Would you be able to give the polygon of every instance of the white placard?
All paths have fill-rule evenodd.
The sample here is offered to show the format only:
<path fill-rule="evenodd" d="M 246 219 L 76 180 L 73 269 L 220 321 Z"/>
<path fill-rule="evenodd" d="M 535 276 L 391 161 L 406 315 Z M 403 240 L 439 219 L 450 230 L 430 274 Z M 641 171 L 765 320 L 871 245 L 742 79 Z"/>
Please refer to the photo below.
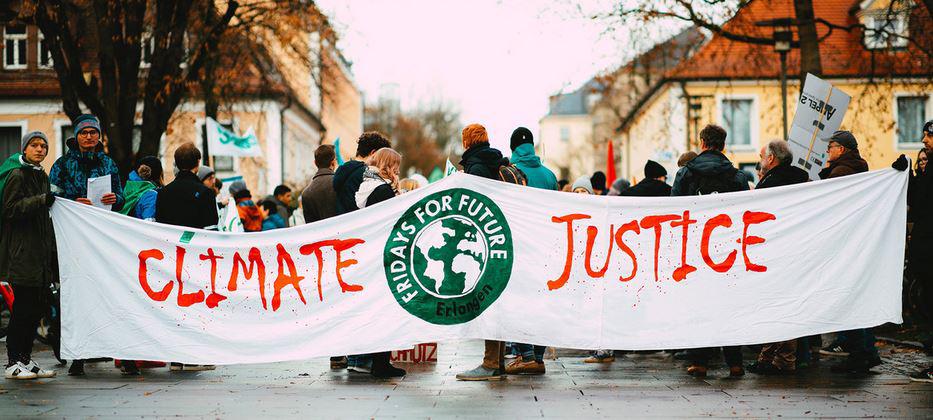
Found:
<path fill-rule="evenodd" d="M 808 73 L 806 78 L 803 92 L 798 99 L 797 108 L 788 136 L 788 142 L 794 157 L 793 165 L 805 170 L 813 180 L 818 179 L 818 173 L 826 165 L 828 139 L 840 126 L 851 98 L 844 92 L 834 87 L 829 83 L 813 75 Z"/>

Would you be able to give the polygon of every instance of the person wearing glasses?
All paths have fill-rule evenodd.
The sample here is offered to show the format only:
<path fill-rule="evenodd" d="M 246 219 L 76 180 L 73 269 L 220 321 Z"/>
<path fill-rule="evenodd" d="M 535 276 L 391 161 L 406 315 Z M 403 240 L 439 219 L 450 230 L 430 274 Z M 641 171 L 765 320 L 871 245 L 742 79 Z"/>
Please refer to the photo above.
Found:
<path fill-rule="evenodd" d="M 87 196 L 88 179 L 109 175 L 111 176 L 111 193 L 103 195 L 101 202 L 106 205 L 111 205 L 111 211 L 120 211 L 125 201 L 119 171 L 115 162 L 103 152 L 101 125 L 99 119 L 93 115 L 83 113 L 73 121 L 75 137 L 65 141 L 69 150 L 54 162 L 49 174 L 51 191 L 55 196 L 90 205 L 91 201 Z M 78 376 L 84 375 L 84 361 L 74 360 L 69 370 L 69 375 Z M 122 365 L 125 374 L 138 374 L 135 362 L 125 360 Z"/>

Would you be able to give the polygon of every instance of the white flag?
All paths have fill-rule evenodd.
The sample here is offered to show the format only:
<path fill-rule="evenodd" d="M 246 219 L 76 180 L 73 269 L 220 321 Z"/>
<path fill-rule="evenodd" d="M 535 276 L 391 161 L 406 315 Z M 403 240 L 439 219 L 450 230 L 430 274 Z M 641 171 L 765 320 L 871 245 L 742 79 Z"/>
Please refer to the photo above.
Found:
<path fill-rule="evenodd" d="M 208 116 L 207 121 L 207 134 L 210 154 L 217 156 L 254 157 L 262 155 L 257 138 L 251 126 L 243 136 L 238 136 L 224 127 Z"/>

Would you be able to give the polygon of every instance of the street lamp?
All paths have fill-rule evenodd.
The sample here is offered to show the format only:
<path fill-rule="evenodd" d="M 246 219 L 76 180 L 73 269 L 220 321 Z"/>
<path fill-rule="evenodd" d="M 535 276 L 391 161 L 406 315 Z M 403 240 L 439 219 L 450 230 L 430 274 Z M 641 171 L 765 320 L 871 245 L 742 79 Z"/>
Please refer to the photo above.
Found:
<path fill-rule="evenodd" d="M 787 56 L 793 45 L 793 27 L 796 21 L 791 18 L 780 18 L 776 19 L 756 22 L 756 26 L 769 27 L 773 27 L 773 40 L 774 50 L 779 53 L 781 66 L 780 77 L 782 105 L 783 127 L 783 136 L 786 141 L 788 138 L 787 100 L 786 74 L 787 72 L 786 66 Z"/>

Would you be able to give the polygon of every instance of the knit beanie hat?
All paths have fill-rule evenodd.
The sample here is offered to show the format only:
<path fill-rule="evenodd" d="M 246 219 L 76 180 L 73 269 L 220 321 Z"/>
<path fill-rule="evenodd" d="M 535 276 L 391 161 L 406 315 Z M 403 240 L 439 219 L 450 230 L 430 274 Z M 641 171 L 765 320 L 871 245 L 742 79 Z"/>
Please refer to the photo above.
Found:
<path fill-rule="evenodd" d="M 24 151 L 30 142 L 32 140 L 36 138 L 42 139 L 48 147 L 49 143 L 47 136 L 43 132 L 39 131 L 34 131 L 29 133 L 22 137 L 21 142 L 21 151 Z"/>
<path fill-rule="evenodd" d="M 923 135 L 933 135 L 933 120 L 929 120 L 924 124 L 923 131 Z"/>
<path fill-rule="evenodd" d="M 235 198 L 240 198 L 243 196 L 250 196 L 250 193 L 244 181 L 240 180 L 234 182 L 229 186 L 228 190 L 231 196 Z"/>
<path fill-rule="evenodd" d="M 511 135 L 510 142 L 510 147 L 513 151 L 523 144 L 528 143 L 533 145 L 533 135 L 531 131 L 527 128 L 523 127 L 519 127 L 515 129 Z"/>
<path fill-rule="evenodd" d="M 479 124 L 470 124 L 463 129 L 462 134 L 462 143 L 464 148 L 468 149 L 477 144 L 484 143 L 488 143 L 489 141 L 488 135 L 485 127 Z"/>
<path fill-rule="evenodd" d="M 847 131 L 840 130 L 833 133 L 829 140 L 829 141 L 838 143 L 839 144 L 847 149 L 853 150 L 857 150 L 858 146 L 857 142 L 854 136 L 851 132 Z"/>
<path fill-rule="evenodd" d="M 138 160 L 138 165 L 136 166 L 137 174 L 142 178 L 151 181 L 160 180 L 163 172 L 162 162 L 157 157 L 151 156 L 146 156 Z M 145 175 L 140 172 L 140 167 L 144 165 L 149 168 L 148 175 Z"/>
<path fill-rule="evenodd" d="M 215 173 L 213 169 L 207 166 L 202 165 L 198 167 L 197 174 L 197 175 L 200 181 L 204 182 L 203 181 Z"/>
<path fill-rule="evenodd" d="M 648 160 L 644 168 L 644 173 L 646 178 L 652 179 L 664 176 L 667 176 L 667 171 L 663 166 L 656 162 L 652 160 Z"/>
<path fill-rule="evenodd" d="M 75 138 L 77 137 L 79 132 L 86 128 L 92 128 L 97 129 L 98 133 L 102 133 L 100 122 L 96 116 L 89 114 L 82 114 L 73 121 L 74 131 Z"/>
<path fill-rule="evenodd" d="M 604 190 L 606 189 L 606 181 L 607 183 L 606 175 L 600 171 L 596 171 L 590 179 L 591 183 L 591 187 L 595 189 Z"/>
<path fill-rule="evenodd" d="M 594 192 L 590 177 L 584 175 L 580 177 L 572 184 L 571 191 L 575 191 L 578 188 L 583 188 L 587 190 L 590 194 L 594 194 Z"/>

